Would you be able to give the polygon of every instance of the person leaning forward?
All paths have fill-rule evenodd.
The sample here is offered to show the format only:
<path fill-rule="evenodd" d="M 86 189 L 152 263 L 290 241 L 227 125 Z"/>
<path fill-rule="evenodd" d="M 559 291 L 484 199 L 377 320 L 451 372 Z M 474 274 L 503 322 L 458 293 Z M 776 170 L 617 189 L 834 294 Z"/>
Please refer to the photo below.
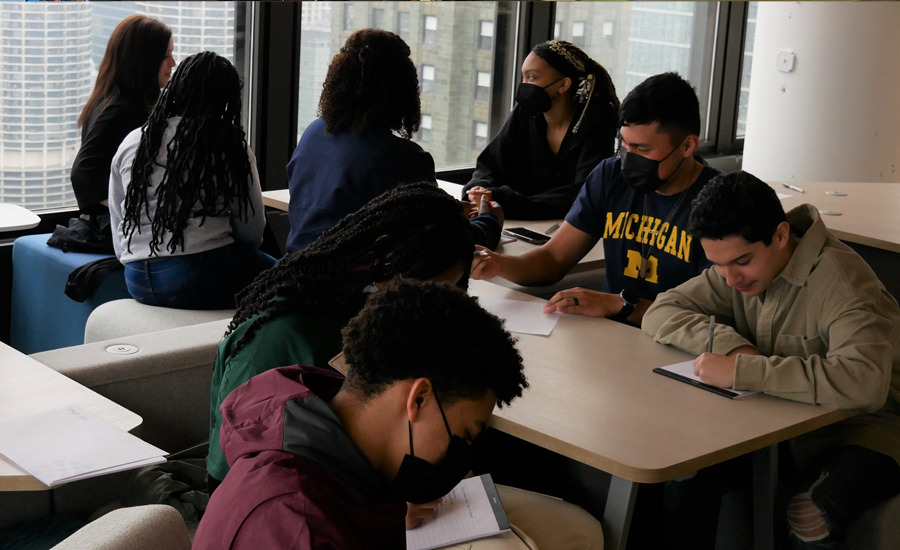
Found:
<path fill-rule="evenodd" d="M 474 258 L 472 278 L 487 279 L 498 276 L 523 285 L 546 285 L 559 280 L 603 238 L 606 265 L 604 292 L 575 288 L 558 292 L 547 303 L 544 310 L 611 318 L 636 324 L 659 292 L 669 289 L 700 273 L 707 265 L 702 249 L 685 230 L 692 200 L 707 182 L 719 172 L 694 153 L 699 145 L 700 122 L 699 103 L 692 85 L 675 73 L 663 73 L 649 78 L 634 88 L 622 103 L 619 115 L 621 144 L 619 155 L 603 160 L 590 174 L 560 228 L 547 243 L 522 255 L 513 256 L 489 252 Z"/>
<path fill-rule="evenodd" d="M 742 172 L 715 177 L 699 195 L 692 208 L 689 231 L 700 242 L 714 268 L 661 295 L 643 317 L 643 330 L 658 341 L 698 355 L 693 370 L 707 383 L 721 387 L 758 391 L 800 402 L 866 412 L 790 441 L 798 472 L 785 513 L 792 546 L 802 548 L 837 548 L 846 529 L 865 511 L 900 491 L 900 307 L 864 260 L 827 230 L 815 207 L 804 204 L 785 214 L 774 190 L 751 174 Z M 738 479 L 749 479 L 749 470 L 734 461 L 700 471 L 695 477 L 666 484 L 665 530 L 678 547 L 713 548 L 721 493 Z M 706 351 L 710 314 L 717 320 L 711 353 Z M 706 502 L 699 502 L 697 495 L 705 495 Z"/>

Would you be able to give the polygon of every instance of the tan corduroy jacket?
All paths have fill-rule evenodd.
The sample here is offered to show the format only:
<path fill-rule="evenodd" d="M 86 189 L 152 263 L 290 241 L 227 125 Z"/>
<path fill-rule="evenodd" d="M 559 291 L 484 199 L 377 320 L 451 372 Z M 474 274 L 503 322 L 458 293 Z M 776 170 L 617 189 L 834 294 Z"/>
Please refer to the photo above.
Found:
<path fill-rule="evenodd" d="M 736 361 L 735 388 L 760 391 L 787 399 L 838 408 L 861 409 L 864 413 L 797 439 L 794 446 L 801 464 L 826 447 L 843 444 L 857 444 L 887 454 L 900 463 L 900 308 L 865 261 L 828 231 L 815 208 L 804 204 L 787 213 L 793 236 L 799 239 L 790 261 L 761 297 L 749 297 L 730 287 L 714 268 L 659 296 L 643 318 L 642 329 L 658 341 L 698 355 L 706 350 L 709 315 L 715 314 L 717 322 L 713 351 L 723 355 L 748 344 L 757 348 L 763 356 L 738 354 Z"/>

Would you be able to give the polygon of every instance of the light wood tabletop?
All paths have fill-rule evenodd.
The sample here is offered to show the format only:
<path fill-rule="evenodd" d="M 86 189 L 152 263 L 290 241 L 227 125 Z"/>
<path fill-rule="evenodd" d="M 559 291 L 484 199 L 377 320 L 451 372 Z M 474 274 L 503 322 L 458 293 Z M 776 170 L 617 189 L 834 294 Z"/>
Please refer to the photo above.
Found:
<path fill-rule="evenodd" d="M 791 195 L 782 199 L 782 204 L 786 211 L 805 203 L 811 204 L 820 210 L 825 226 L 842 240 L 900 253 L 900 192 L 900 183 L 836 182 L 778 182 L 768 182 L 779 195 Z M 803 193 L 784 187 L 784 183 L 803 189 Z M 829 194 L 828 191 L 843 193 L 844 195 Z M 827 211 L 840 213 L 837 215 L 831 214 Z"/>
<path fill-rule="evenodd" d="M 663 482 L 742 455 L 753 453 L 754 475 L 754 548 L 770 548 L 774 542 L 778 443 L 855 415 L 856 411 L 830 409 L 759 394 L 733 400 L 652 372 L 653 368 L 691 359 L 683 352 L 656 343 L 637 328 L 604 319 L 564 314 L 550 336 L 515 334 L 530 387 L 507 408 L 494 410 L 491 427 L 612 475 L 607 492 L 602 520 L 608 549 L 624 550 L 637 493 L 637 484 Z M 531 301 L 544 300 L 488 282 L 471 280 L 469 290 L 472 295 Z"/>
<path fill-rule="evenodd" d="M 290 199 L 289 190 L 286 189 L 263 191 L 263 199 L 265 206 L 288 212 Z M 582 271 L 602 268 L 604 264 L 603 248 L 602 243 L 598 243 L 579 263 L 574 271 Z M 563 220 L 546 220 L 528 221 L 509 219 L 504 221 L 504 227 L 524 227 L 543 234 L 555 224 L 561 224 Z M 509 242 L 501 242 L 496 251 L 501 253 L 519 255 L 538 246 L 522 241 L 514 240 Z M 460 198 L 463 185 L 442 180 L 438 180 L 439 187 L 455 198 Z"/>
<path fill-rule="evenodd" d="M 139 426 L 142 421 L 140 416 L 89 389 L 3 343 L 0 343 L 0 418 L 7 418 L 73 404 L 81 406 L 96 418 L 105 421 L 122 430 L 129 431 Z M 47 486 L 0 456 L 0 491 L 15 491 L 48 490 Z"/>
<path fill-rule="evenodd" d="M 691 359 L 686 353 L 656 343 L 639 329 L 609 320 L 564 314 L 550 337 L 516 334 L 531 387 L 508 408 L 495 410 L 492 426 L 509 434 L 630 481 L 649 483 L 666 481 L 852 416 L 853 412 L 809 405 L 760 394 L 732 400 L 652 372 L 653 368 Z M 477 296 L 491 296 L 530 301 L 544 301 L 520 292 L 483 281 L 470 281 L 470 293 Z"/>

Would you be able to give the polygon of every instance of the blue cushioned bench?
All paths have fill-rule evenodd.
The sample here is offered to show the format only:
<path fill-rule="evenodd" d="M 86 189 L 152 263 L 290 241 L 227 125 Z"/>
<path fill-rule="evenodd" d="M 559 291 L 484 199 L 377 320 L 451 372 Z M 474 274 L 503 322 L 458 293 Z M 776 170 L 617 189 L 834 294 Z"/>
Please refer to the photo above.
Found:
<path fill-rule="evenodd" d="M 21 352 L 28 354 L 46 350 L 83 344 L 86 321 L 95 307 L 109 301 L 130 297 L 125 285 L 124 272 L 120 270 L 109 273 L 91 297 L 81 303 L 72 300 L 64 292 L 69 274 L 75 269 L 89 262 L 112 256 L 100 254 L 67 252 L 45 245 L 50 233 L 20 237 L 13 242 L 13 271 L 10 332 L 10 344 Z"/>

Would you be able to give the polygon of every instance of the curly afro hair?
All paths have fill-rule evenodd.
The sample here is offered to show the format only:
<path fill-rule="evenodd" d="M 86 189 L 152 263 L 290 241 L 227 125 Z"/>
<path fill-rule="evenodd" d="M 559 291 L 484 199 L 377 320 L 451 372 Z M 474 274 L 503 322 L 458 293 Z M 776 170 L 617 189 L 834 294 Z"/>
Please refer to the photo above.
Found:
<path fill-rule="evenodd" d="M 491 390 L 496 394 L 498 406 L 507 405 L 528 386 L 523 370 L 522 360 L 509 333 L 504 329 L 502 321 L 479 306 L 475 298 L 450 285 L 425 281 L 400 280 L 383 290 L 370 296 L 366 305 L 343 331 L 344 354 L 349 367 L 346 383 L 350 389 L 365 398 L 377 395 L 393 382 L 420 377 L 428 378 L 443 402 L 450 403 L 463 399 L 479 399 Z"/>
<path fill-rule="evenodd" d="M 397 34 L 377 29 L 363 29 L 353 33 L 330 64 L 319 103 L 318 114 L 322 118 L 329 133 L 351 130 L 357 134 L 372 131 L 394 130 L 406 138 L 411 138 L 419 128 L 421 112 L 417 71 L 411 59 L 409 46 Z"/>

